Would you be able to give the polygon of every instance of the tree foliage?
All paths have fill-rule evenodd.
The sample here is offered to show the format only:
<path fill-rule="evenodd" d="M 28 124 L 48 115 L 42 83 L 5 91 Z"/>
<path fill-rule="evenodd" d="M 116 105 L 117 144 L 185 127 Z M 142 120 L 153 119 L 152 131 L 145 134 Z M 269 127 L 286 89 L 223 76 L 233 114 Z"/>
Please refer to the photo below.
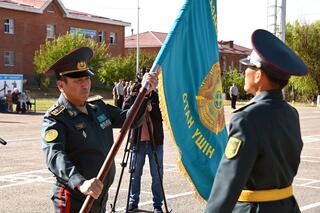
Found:
<path fill-rule="evenodd" d="M 136 72 L 136 56 L 135 54 L 131 54 L 125 57 L 118 57 L 112 58 L 107 61 L 102 69 L 100 69 L 98 74 L 100 81 L 106 85 L 113 85 L 113 82 L 115 82 L 119 80 L 119 79 L 123 79 L 127 81 L 131 80 L 135 80 Z M 139 56 L 139 66 L 140 68 L 145 67 L 150 68 L 154 62 L 155 56 L 154 54 L 146 54 L 148 53 L 141 52 Z"/>
<path fill-rule="evenodd" d="M 238 97 L 241 99 L 247 99 L 251 96 L 247 94 L 246 93 L 244 90 L 244 78 L 243 74 L 237 72 L 239 71 L 235 69 L 230 69 L 229 71 L 225 72 L 223 72 L 222 77 L 223 92 L 226 94 L 226 98 L 230 98 L 229 94 L 229 90 L 233 83 L 237 86 L 239 94 Z"/>
<path fill-rule="evenodd" d="M 311 24 L 296 22 L 292 24 L 287 24 L 286 29 L 286 42 L 308 66 L 309 72 L 308 76 L 300 78 L 291 78 L 289 86 L 292 90 L 293 88 L 293 93 L 300 94 L 300 97 L 311 99 L 315 97 L 317 93 L 320 94 L 320 21 Z"/>
<path fill-rule="evenodd" d="M 42 83 L 42 87 L 45 89 L 49 86 L 48 81 L 49 77 L 43 77 L 44 72 L 60 58 L 72 50 L 80 47 L 85 46 L 92 48 L 94 52 L 94 56 L 90 61 L 88 65 L 94 72 L 98 72 L 104 65 L 110 56 L 108 53 L 107 48 L 105 43 L 98 43 L 91 39 L 85 39 L 84 35 L 78 34 L 67 34 L 59 37 L 53 40 L 47 40 L 46 43 L 40 46 L 40 49 L 35 52 L 34 60 L 33 60 L 35 67 L 36 71 L 40 78 Z M 43 84 L 44 81 L 47 84 Z"/>

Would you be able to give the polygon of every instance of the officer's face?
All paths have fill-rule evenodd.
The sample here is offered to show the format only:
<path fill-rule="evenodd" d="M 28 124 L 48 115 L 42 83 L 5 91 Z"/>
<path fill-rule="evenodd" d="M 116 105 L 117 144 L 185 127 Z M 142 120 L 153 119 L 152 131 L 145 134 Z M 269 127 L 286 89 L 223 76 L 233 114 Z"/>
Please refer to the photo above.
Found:
<path fill-rule="evenodd" d="M 258 71 L 257 69 L 252 67 L 248 67 L 245 71 L 245 81 L 244 90 L 248 93 L 255 95 L 257 91 L 257 85 L 256 83 Z"/>
<path fill-rule="evenodd" d="M 83 106 L 85 103 L 90 93 L 91 83 L 90 77 L 72 78 L 66 77 L 66 81 L 59 80 L 57 83 L 60 91 L 67 99 L 70 102 L 76 106 Z"/>

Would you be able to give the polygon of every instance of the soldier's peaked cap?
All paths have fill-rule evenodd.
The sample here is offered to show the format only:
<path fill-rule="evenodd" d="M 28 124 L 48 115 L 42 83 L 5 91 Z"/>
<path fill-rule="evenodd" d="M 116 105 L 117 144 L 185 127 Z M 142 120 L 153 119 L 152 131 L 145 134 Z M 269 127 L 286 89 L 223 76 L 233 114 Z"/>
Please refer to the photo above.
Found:
<path fill-rule="evenodd" d="M 93 55 L 93 51 L 91 48 L 87 47 L 82 47 L 75 49 L 70 52 L 55 62 L 46 72 L 55 72 L 57 80 L 58 78 L 59 80 L 62 76 L 66 76 L 72 78 L 77 78 L 89 76 L 92 76 L 93 74 L 89 68 L 88 65 L 89 60 L 91 59 Z"/>
<path fill-rule="evenodd" d="M 278 38 L 271 33 L 263 29 L 259 29 L 253 32 L 251 39 L 253 50 L 247 58 L 240 60 L 241 63 L 248 66 L 253 66 L 263 70 L 266 74 L 278 79 L 285 80 L 289 79 L 291 75 L 301 76 L 308 74 L 308 68 L 298 56 L 285 44 Z"/>

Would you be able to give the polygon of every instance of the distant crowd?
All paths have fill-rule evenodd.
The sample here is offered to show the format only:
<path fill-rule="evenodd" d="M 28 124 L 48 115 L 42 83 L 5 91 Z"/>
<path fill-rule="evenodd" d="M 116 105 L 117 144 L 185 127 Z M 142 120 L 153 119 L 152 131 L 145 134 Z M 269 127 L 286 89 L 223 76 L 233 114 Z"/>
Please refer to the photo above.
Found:
<path fill-rule="evenodd" d="M 123 79 L 119 79 L 119 81 L 118 82 L 114 82 L 113 93 L 112 91 L 113 97 L 113 104 L 118 107 L 121 108 L 123 108 L 123 104 L 125 99 L 132 95 L 132 93 L 131 95 L 133 89 L 137 83 L 138 82 L 128 81 L 124 81 Z"/>
<path fill-rule="evenodd" d="M 5 102 L 7 105 L 7 111 L 9 112 L 24 113 L 30 111 L 31 111 L 32 105 L 30 98 L 30 91 L 26 90 L 25 92 L 20 92 L 18 88 L 14 88 L 13 91 L 9 90 L 7 92 L 5 95 Z"/>

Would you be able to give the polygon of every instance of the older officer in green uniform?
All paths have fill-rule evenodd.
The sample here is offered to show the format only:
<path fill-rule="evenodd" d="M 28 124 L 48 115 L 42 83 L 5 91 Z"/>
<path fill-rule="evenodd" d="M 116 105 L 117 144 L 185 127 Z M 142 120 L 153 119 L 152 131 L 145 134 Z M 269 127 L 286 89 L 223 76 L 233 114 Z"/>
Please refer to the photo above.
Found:
<path fill-rule="evenodd" d="M 281 90 L 288 82 L 291 75 L 307 75 L 307 68 L 294 52 L 275 36 L 264 30 L 256 30 L 252 35 L 253 50 L 250 56 L 240 61 L 248 67 L 245 72 L 245 91 L 254 95 L 253 100 L 247 105 L 235 111 L 230 123 L 228 143 L 223 157 L 220 163 L 205 212 L 210 213 L 249 212 L 278 213 L 291 213 L 300 212 L 299 207 L 293 195 L 292 186 L 293 179 L 297 172 L 300 161 L 300 155 L 303 145 L 301 137 L 298 111 L 284 100 Z"/>
<path fill-rule="evenodd" d="M 113 133 L 112 128 L 117 128 L 121 127 L 126 117 L 127 112 L 113 106 L 104 103 L 101 96 L 97 96 L 92 98 L 88 98 L 91 86 L 90 76 L 94 74 L 89 69 L 87 63 L 93 55 L 93 51 L 87 47 L 82 47 L 71 52 L 59 60 L 49 68 L 47 72 L 55 72 L 57 79 L 57 85 L 61 93 L 57 103 L 48 110 L 44 117 L 41 132 L 41 141 L 46 163 L 49 169 L 54 175 L 56 179 L 53 189 L 52 202 L 53 200 L 55 212 L 79 212 L 80 209 L 85 199 L 86 195 L 90 195 L 96 199 L 92 207 L 91 212 L 105 212 L 108 195 L 108 190 L 113 181 L 115 173 L 115 169 L 114 162 L 104 183 L 97 179 L 96 176 L 104 161 L 113 143 Z M 157 77 L 151 73 L 144 76 L 144 81 L 149 83 L 150 87 L 150 91 L 157 85 Z M 142 115 L 147 107 L 144 102 L 138 115 Z M 140 122 L 136 121 L 137 126 Z"/>

